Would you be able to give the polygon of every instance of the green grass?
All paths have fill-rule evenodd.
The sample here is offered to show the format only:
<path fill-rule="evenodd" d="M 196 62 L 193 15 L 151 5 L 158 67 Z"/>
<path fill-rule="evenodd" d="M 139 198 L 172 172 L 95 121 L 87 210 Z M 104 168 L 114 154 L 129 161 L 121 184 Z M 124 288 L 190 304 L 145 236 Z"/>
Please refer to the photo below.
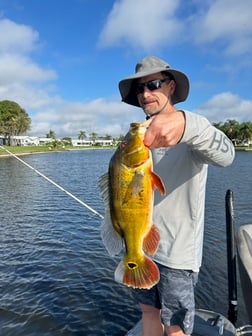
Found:
<path fill-rule="evenodd" d="M 78 147 L 68 146 L 64 147 L 60 146 L 52 147 L 54 146 L 48 147 L 50 146 L 2 146 L 12 153 L 17 154 L 29 154 L 41 152 L 47 152 L 64 151 L 70 149 L 96 149 L 115 148 L 111 146 L 108 147 L 102 146 L 90 146 Z M 9 155 L 6 151 L 1 148 L 0 149 L 0 156 L 3 155 Z"/>
<path fill-rule="evenodd" d="M 240 151 L 248 150 L 252 150 L 252 146 L 235 146 L 235 150 L 239 150 L 237 151 L 242 150 Z"/>
<path fill-rule="evenodd" d="M 60 151 L 64 151 L 65 149 L 66 148 L 59 147 L 51 148 L 53 147 L 43 146 L 2 146 L 11 152 L 15 154 L 26 154 L 38 152 L 45 152 Z M 0 155 L 2 155 L 9 154 L 1 148 L 0 149 Z"/>
<path fill-rule="evenodd" d="M 2 146 L 11 152 L 15 154 L 28 154 L 41 152 L 45 152 L 64 151 L 70 149 L 96 149 L 115 148 L 113 147 L 104 147 L 100 146 L 80 147 L 66 146 L 65 148 L 61 146 L 56 146 L 55 148 L 47 146 Z M 236 146 L 235 149 L 238 150 L 252 150 L 252 146 L 247 147 L 245 146 Z M 8 154 L 8 153 L 1 148 L 0 149 L 0 156 Z"/>
<path fill-rule="evenodd" d="M 70 149 L 102 149 L 111 148 L 115 148 L 117 147 L 110 146 L 106 147 L 102 146 L 91 146 L 77 147 L 69 146 L 63 147 L 61 146 L 51 147 L 44 145 L 46 146 L 2 146 L 11 152 L 15 154 L 28 154 L 40 152 L 45 152 L 64 151 Z M 252 146 L 246 147 L 248 146 L 237 146 L 236 145 L 235 150 L 252 150 Z M 8 154 L 8 153 L 1 148 L 0 149 L 0 156 Z"/>

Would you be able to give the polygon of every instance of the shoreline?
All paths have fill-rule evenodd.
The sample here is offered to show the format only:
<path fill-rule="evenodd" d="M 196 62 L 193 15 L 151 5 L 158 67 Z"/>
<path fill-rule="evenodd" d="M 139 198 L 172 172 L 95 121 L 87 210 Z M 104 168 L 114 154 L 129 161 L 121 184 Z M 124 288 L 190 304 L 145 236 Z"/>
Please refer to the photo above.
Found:
<path fill-rule="evenodd" d="M 0 159 L 3 158 L 19 156 L 31 155 L 36 154 L 37 154 L 58 153 L 72 151 L 77 151 L 88 150 L 109 149 L 114 149 L 117 147 L 88 147 L 84 148 L 69 148 L 61 150 L 47 150 L 35 151 L 37 150 L 32 151 L 32 150 L 21 152 L 10 152 L 13 154 L 10 154 L 1 149 L 0 154 Z"/>
<path fill-rule="evenodd" d="M 31 155 L 36 154 L 58 153 L 69 151 L 74 151 L 91 150 L 89 149 L 93 150 L 104 149 L 102 150 L 111 149 L 116 149 L 116 147 L 88 147 L 86 148 L 72 148 L 61 150 L 47 150 L 35 151 L 37 150 L 31 151 L 32 150 L 25 152 L 27 151 L 21 152 L 10 152 L 13 154 L 10 154 L 6 152 L 3 150 L 0 151 L 0 159 L 3 158 L 19 156 Z M 252 148 L 235 148 L 235 151 L 241 151 L 248 152 L 252 152 Z"/>
<path fill-rule="evenodd" d="M 35 151 L 33 152 L 24 152 L 8 154 L 9 153 L 4 154 L 6 153 L 2 154 L 0 152 L 0 158 L 12 157 L 17 156 L 22 156 L 36 154 L 44 154 L 49 153 L 64 152 L 62 151 Z"/>

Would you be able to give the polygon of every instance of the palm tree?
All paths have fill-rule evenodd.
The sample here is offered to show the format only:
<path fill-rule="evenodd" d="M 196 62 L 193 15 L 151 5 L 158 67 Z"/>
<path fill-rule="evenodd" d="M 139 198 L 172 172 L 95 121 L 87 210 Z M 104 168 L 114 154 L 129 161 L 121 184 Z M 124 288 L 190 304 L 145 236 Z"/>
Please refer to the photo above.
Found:
<path fill-rule="evenodd" d="M 241 124 L 240 129 L 240 137 L 243 142 L 245 142 L 249 143 L 252 138 L 252 123 L 250 122 L 245 122 Z"/>
<path fill-rule="evenodd" d="M 54 131 L 50 129 L 50 131 L 46 134 L 46 138 L 49 138 L 56 139 L 56 135 Z"/>
<path fill-rule="evenodd" d="M 95 142 L 98 136 L 96 133 L 92 132 L 90 135 L 90 139 L 91 139 L 93 144 L 95 144 Z"/>
<path fill-rule="evenodd" d="M 86 135 L 85 131 L 83 131 L 81 130 L 78 136 L 78 139 L 81 140 L 81 141 L 83 145 L 83 140 L 85 140 L 87 136 Z"/>
<path fill-rule="evenodd" d="M 239 132 L 239 123 L 235 120 L 228 119 L 224 124 L 224 127 L 226 135 L 232 140 L 233 140 L 237 139 Z"/>

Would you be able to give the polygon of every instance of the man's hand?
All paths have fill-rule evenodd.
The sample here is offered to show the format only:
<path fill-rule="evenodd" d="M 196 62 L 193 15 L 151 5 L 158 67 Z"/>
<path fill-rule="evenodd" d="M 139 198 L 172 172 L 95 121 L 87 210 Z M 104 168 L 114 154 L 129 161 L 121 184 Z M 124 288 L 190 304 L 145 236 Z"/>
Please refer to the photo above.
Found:
<path fill-rule="evenodd" d="M 161 113 L 157 115 L 152 117 L 148 120 L 142 123 L 143 126 L 147 128 L 144 139 L 144 143 L 147 147 L 151 148 L 166 147 L 170 147 L 176 145 L 181 139 L 183 135 L 185 127 L 185 119 L 184 112 L 176 110 L 169 113 Z"/>

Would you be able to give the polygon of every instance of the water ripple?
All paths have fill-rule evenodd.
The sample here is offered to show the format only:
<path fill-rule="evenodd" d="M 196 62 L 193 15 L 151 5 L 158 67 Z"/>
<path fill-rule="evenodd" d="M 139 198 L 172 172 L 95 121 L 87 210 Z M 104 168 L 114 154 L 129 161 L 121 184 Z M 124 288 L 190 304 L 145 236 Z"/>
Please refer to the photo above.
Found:
<path fill-rule="evenodd" d="M 1 336 L 78 336 L 89 335 L 100 336 L 104 335 L 115 336 L 123 335 L 140 317 L 139 309 L 133 299 L 131 291 L 127 288 L 114 282 L 114 271 L 120 258 L 113 259 L 108 256 L 101 242 L 99 229 L 101 220 L 91 212 L 12 158 L 0 159 L 0 189 L 2 193 L 0 200 L 0 246 L 1 250 L 0 273 L 1 296 L 0 301 L 0 326 Z M 207 189 L 205 239 L 203 265 L 196 291 L 197 306 L 227 314 L 227 284 L 224 199 L 226 190 L 230 188 L 234 191 L 236 224 L 237 227 L 252 218 L 251 180 L 252 154 L 238 153 L 236 161 L 233 166 L 225 169 L 210 167 Z M 107 170 L 109 160 L 113 151 L 86 150 L 75 152 L 35 155 L 24 158 L 29 163 L 102 214 L 103 206 L 97 187 L 98 177 Z M 241 299 L 241 306 L 240 322 L 243 322 L 244 306 Z"/>

